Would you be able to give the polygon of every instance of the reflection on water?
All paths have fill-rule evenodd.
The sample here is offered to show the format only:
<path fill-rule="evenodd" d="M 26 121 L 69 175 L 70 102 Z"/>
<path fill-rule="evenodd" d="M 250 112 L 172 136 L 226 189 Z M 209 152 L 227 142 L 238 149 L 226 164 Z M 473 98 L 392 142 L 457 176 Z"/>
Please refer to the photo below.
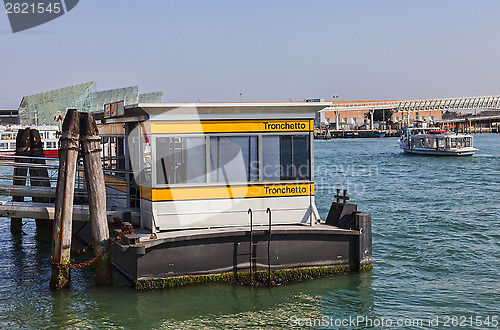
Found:
<path fill-rule="evenodd" d="M 147 328 L 292 328 L 296 319 L 318 320 L 331 317 L 335 319 L 361 315 L 368 317 L 427 317 L 435 315 L 493 316 L 499 314 L 500 286 L 498 275 L 500 268 L 500 225 L 498 221 L 500 192 L 500 135 L 479 135 L 474 139 L 480 151 L 472 158 L 456 158 L 411 157 L 400 154 L 395 139 L 372 139 L 315 141 L 317 209 L 325 217 L 336 188 L 346 189 L 360 210 L 372 212 L 373 221 L 373 244 L 374 270 L 366 272 L 347 274 L 268 289 L 218 284 L 145 292 L 134 292 L 126 280 L 115 273 L 115 284 L 110 288 L 94 287 L 93 268 L 73 271 L 70 290 L 51 293 L 48 287 L 50 275 L 50 244 L 36 240 L 33 220 L 25 226 L 26 236 L 16 237 L 10 236 L 8 219 L 0 219 L 0 256 L 0 327 L 49 328 L 100 327 Z M 77 261 L 88 259 L 88 255 L 77 256 Z"/>

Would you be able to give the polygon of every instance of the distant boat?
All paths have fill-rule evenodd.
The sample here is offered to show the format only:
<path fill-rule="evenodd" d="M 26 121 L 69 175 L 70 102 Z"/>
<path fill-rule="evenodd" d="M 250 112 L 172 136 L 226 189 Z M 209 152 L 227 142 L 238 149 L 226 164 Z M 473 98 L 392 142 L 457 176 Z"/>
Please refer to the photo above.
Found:
<path fill-rule="evenodd" d="M 398 142 L 399 146 L 407 153 L 427 155 L 450 156 L 471 156 L 479 149 L 473 148 L 473 137 L 469 134 L 460 134 L 452 133 L 435 128 L 405 128 Z"/>
<path fill-rule="evenodd" d="M 348 132 L 344 134 L 344 137 L 349 138 L 381 138 L 385 136 L 386 134 L 386 132 L 378 131 L 356 131 L 352 132 Z"/>
<path fill-rule="evenodd" d="M 44 150 L 45 157 L 52 158 L 57 158 L 59 154 L 59 147 L 58 128 L 55 126 L 32 126 L 30 127 L 36 129 L 39 131 L 42 142 L 42 146 Z M 29 126 L 13 125 L 7 126 L 0 126 L 0 158 L 3 158 L 7 156 L 14 156 L 16 148 L 16 138 L 19 129 L 23 129 Z"/>

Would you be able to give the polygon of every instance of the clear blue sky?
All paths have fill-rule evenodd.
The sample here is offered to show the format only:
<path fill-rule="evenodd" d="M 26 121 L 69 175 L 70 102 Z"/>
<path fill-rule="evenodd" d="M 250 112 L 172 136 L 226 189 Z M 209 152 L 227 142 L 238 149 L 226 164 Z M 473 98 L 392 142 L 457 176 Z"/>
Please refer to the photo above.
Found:
<path fill-rule="evenodd" d="M 166 102 L 191 101 L 238 101 L 241 92 L 243 101 L 281 101 L 320 98 L 330 99 L 334 95 L 339 95 L 339 100 L 370 99 L 397 99 L 492 95 L 500 94 L 500 1 L 421 0 L 411 1 L 269 0 L 265 1 L 113 0 L 82 0 L 72 11 L 51 22 L 24 32 L 12 34 L 5 12 L 0 12 L 0 108 L 17 108 L 22 96 L 96 79 L 99 90 L 139 85 L 141 92 L 162 90 Z"/>

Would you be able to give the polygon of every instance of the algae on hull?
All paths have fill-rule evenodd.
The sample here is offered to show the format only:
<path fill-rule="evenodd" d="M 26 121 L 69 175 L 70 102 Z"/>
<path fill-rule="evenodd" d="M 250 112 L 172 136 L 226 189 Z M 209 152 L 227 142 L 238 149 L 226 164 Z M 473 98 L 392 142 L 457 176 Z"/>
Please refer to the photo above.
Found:
<path fill-rule="evenodd" d="M 244 272 L 203 275 L 189 275 L 165 278 L 157 279 L 149 279 L 136 281 L 134 286 L 136 290 L 149 290 L 178 287 L 187 285 L 207 283 L 229 283 L 254 286 L 268 286 L 268 271 L 259 271 L 253 272 L 251 278 L 249 270 Z M 332 276 L 336 274 L 345 273 L 352 271 L 363 271 L 373 269 L 373 265 L 369 264 L 358 269 L 348 266 L 309 267 L 304 268 L 284 269 L 271 272 L 271 280 L 270 285 L 273 286 L 298 282 L 310 279 Z"/>

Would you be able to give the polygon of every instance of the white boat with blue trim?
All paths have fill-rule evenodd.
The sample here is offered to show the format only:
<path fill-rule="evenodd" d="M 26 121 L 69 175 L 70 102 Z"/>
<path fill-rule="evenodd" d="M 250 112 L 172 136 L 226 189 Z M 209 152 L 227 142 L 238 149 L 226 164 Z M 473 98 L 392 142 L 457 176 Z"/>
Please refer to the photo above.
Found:
<path fill-rule="evenodd" d="M 407 153 L 440 156 L 471 156 L 479 149 L 473 148 L 473 138 L 471 134 L 454 133 L 441 130 L 438 128 L 405 128 L 398 142 L 401 149 L 402 149 Z"/>

